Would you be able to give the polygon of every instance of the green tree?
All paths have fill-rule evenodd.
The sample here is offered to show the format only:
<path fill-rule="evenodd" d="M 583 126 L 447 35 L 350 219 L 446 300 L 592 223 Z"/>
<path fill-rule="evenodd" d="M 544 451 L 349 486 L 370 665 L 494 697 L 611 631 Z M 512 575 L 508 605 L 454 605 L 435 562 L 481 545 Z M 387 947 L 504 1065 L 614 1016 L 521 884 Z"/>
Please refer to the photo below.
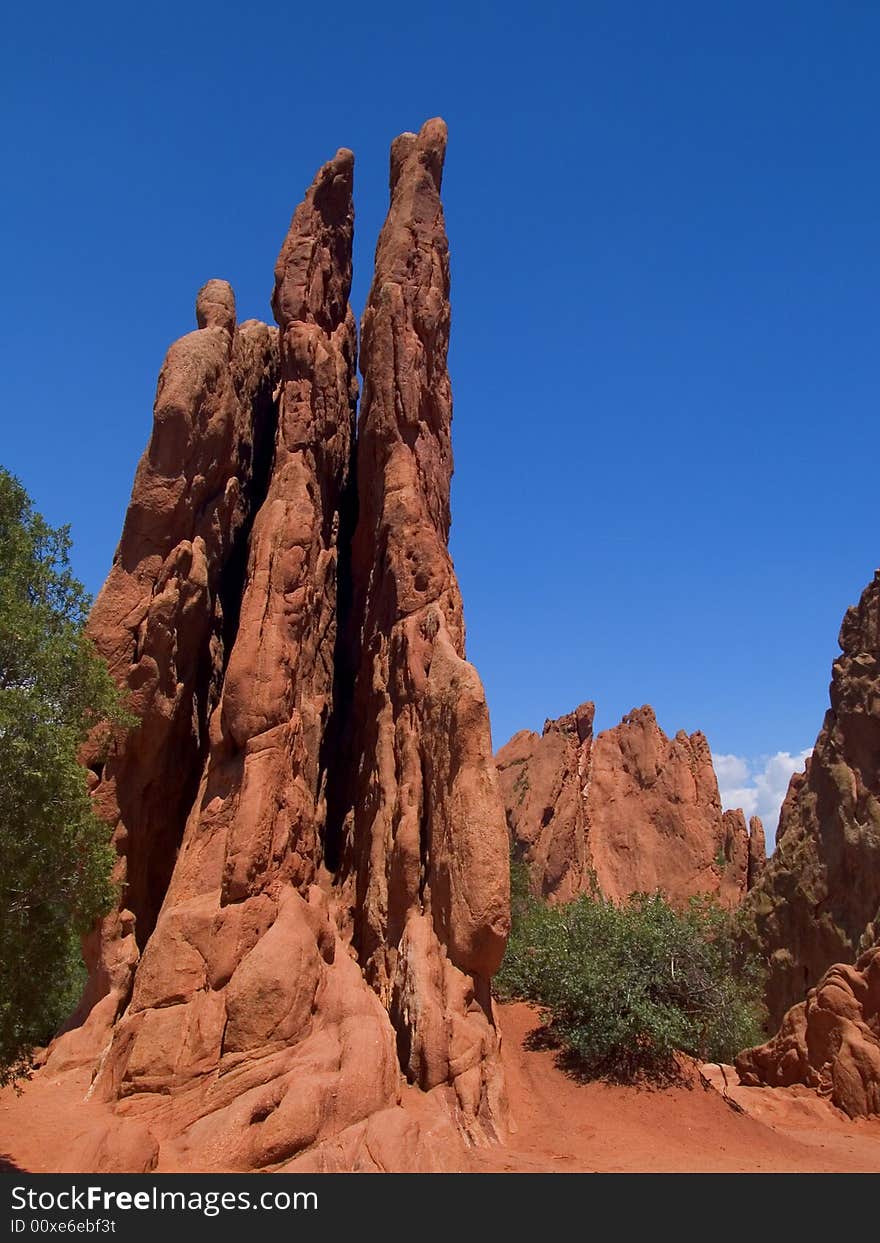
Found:
<path fill-rule="evenodd" d="M 25 1073 L 32 1046 L 48 1039 L 75 1003 L 83 973 L 77 938 L 116 898 L 110 877 L 114 858 L 106 827 L 91 810 L 85 769 L 78 763 L 78 752 L 89 731 L 128 722 L 121 698 L 104 663 L 83 633 L 90 598 L 70 571 L 70 528 L 52 529 L 34 509 L 26 491 L 12 475 L 0 467 L 0 1084 Z"/>
<path fill-rule="evenodd" d="M 590 1075 L 627 1080 L 643 1074 L 660 1078 L 675 1073 L 675 1052 L 681 1051 L 703 1060 L 728 1061 L 740 1050 L 760 1042 L 762 1035 L 764 973 L 759 958 L 743 949 L 738 930 L 739 916 L 723 910 L 711 897 L 694 898 L 683 911 L 673 909 L 660 894 L 633 894 L 623 903 L 612 902 L 595 888 L 566 904 L 551 905 L 529 895 L 523 863 L 512 862 L 512 930 L 502 967 L 494 982 L 501 998 L 522 998 L 536 1003 L 551 1036 L 567 1050 L 578 1069 Z"/>

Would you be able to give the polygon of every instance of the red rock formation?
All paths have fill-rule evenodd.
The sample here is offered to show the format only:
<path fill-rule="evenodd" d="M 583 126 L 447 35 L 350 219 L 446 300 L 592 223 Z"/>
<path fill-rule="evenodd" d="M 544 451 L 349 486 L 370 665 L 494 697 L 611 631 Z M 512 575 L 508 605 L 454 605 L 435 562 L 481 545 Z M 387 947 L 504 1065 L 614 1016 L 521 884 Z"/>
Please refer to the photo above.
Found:
<path fill-rule="evenodd" d="M 777 1026 L 785 1012 L 799 1001 L 833 963 L 851 962 L 880 935 L 880 570 L 855 606 L 846 611 L 838 639 L 843 654 L 834 662 L 830 690 L 831 705 L 804 773 L 793 776 L 781 810 L 775 850 L 745 907 L 754 919 L 754 942 L 768 957 L 770 972 L 766 997 L 772 1025 Z"/>
<path fill-rule="evenodd" d="M 321 741 L 332 707 L 336 612 L 337 538 L 348 481 L 355 403 L 355 329 L 347 298 L 351 275 L 353 156 L 342 151 L 320 173 L 294 218 L 278 263 L 273 303 L 280 326 L 280 409 L 269 488 L 253 523 L 238 631 L 210 728 L 209 754 L 159 920 L 142 957 L 128 1011 L 117 1027 L 96 1088 L 109 1099 L 195 1088 L 192 1123 L 173 1139 L 173 1149 L 201 1150 L 209 1129 L 213 1151 L 227 1165 L 250 1168 L 277 1163 L 396 1101 L 396 1065 L 386 1017 L 335 936 L 326 895 L 315 885 L 322 827 Z M 287 1090 L 323 1064 L 332 1091 Z"/>
<path fill-rule="evenodd" d="M 391 151 L 391 206 L 377 246 L 374 279 L 363 320 L 362 367 L 364 386 L 359 427 L 357 468 L 359 516 L 353 549 L 354 613 L 358 652 L 352 747 L 357 776 L 349 857 L 356 888 L 354 911 L 355 942 L 367 975 L 392 1013 L 406 1074 L 425 1089 L 452 1082 L 464 1124 L 471 1133 L 499 1117 L 501 1084 L 489 980 L 501 962 L 508 928 L 507 838 L 492 754 L 487 706 L 477 673 L 464 659 L 463 607 L 448 548 L 451 447 L 451 392 L 446 363 L 450 322 L 448 251 L 440 195 L 447 134 L 442 120 L 396 139 Z"/>
<path fill-rule="evenodd" d="M 142 719 L 98 776 L 96 798 L 112 823 L 132 902 L 103 925 L 84 1009 L 101 993 L 107 997 L 49 1056 L 50 1069 L 94 1062 L 93 1100 L 107 1104 L 107 1121 L 82 1150 L 84 1168 L 301 1169 L 435 1168 L 433 1142 L 449 1154 L 503 1126 L 503 1093 L 489 983 L 503 953 L 508 919 L 506 836 L 480 679 L 463 658 L 463 610 L 448 552 L 451 400 L 446 361 L 449 321 L 447 248 L 439 197 L 446 127 L 432 122 L 392 148 L 392 199 L 364 324 L 365 390 L 355 482 L 356 334 L 350 307 L 353 156 L 344 150 L 322 168 L 293 219 L 276 267 L 273 307 L 281 335 L 259 324 L 235 330 L 231 290 L 215 281 L 199 294 L 199 331 L 172 348 L 160 386 L 153 441 L 137 477 L 120 555 L 90 623 L 117 676 L 142 694 L 131 705 Z M 407 1096 L 402 1071 L 425 1092 Z M 352 547 L 358 487 L 361 523 Z"/>
<path fill-rule="evenodd" d="M 860 957 L 855 965 L 836 964 L 827 970 L 816 988 L 810 990 L 805 1000 L 788 1011 L 776 1036 L 765 1045 L 742 1052 L 735 1061 L 743 1085 L 790 1086 L 797 1083 L 813 1087 L 852 1117 L 880 1114 L 880 943 Z"/>
<path fill-rule="evenodd" d="M 670 741 L 659 727 L 650 706 L 633 711 L 616 727 L 592 737 L 593 704 L 585 704 L 568 716 L 546 723 L 542 737 L 523 730 L 496 755 L 511 836 L 529 863 L 535 891 L 563 901 L 588 885 L 591 871 L 604 894 L 618 900 L 632 892 L 658 889 L 678 903 L 697 893 L 714 893 L 731 908 L 739 903 L 747 887 L 749 836 L 742 812 L 722 813 L 709 745 L 703 735 L 680 732 Z"/>

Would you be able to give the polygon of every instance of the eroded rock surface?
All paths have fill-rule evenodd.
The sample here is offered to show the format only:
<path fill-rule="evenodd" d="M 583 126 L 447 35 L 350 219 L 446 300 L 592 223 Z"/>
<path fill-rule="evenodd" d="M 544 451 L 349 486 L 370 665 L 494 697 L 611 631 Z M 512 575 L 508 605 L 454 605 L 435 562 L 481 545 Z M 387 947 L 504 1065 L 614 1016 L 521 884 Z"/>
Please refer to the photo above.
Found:
<path fill-rule="evenodd" d="M 652 709 L 647 705 L 628 714 L 618 726 L 593 736 L 593 705 L 587 702 L 571 714 L 545 724 L 542 736 L 522 730 L 496 756 L 512 841 L 528 863 L 535 892 L 564 901 L 596 881 L 603 894 L 618 900 L 636 891 L 661 891 L 677 904 L 698 893 L 714 893 L 730 908 L 740 903 L 748 884 L 750 837 L 742 812 L 722 812 L 708 741 L 701 733 L 668 738 L 658 725 Z M 753 851 L 757 860 L 760 850 L 757 839 Z"/>
<path fill-rule="evenodd" d="M 833 963 L 852 963 L 880 934 L 880 574 L 878 570 L 857 604 L 846 612 L 838 638 L 842 652 L 833 665 L 830 692 L 831 706 L 804 772 L 793 776 L 781 810 L 776 848 L 746 904 L 755 924 L 755 943 L 767 956 L 770 972 L 766 996 L 772 1024 L 776 1026 L 790 1007 L 800 1002 Z"/>
<path fill-rule="evenodd" d="M 116 741 L 106 762 L 91 754 L 97 807 L 114 827 L 123 905 L 91 939 L 89 988 L 73 1027 L 50 1051 L 48 1071 L 92 1064 L 91 1101 L 107 1105 L 107 1123 L 84 1139 L 83 1161 L 101 1169 L 433 1169 L 432 1145 L 449 1154 L 504 1130 L 504 1095 L 489 984 L 502 956 L 509 923 L 506 834 L 480 678 L 465 660 L 462 605 L 448 551 L 451 397 L 446 361 L 449 325 L 448 254 L 439 195 L 446 133 L 438 120 L 392 146 L 390 212 L 377 249 L 376 274 L 364 321 L 364 399 L 356 450 L 356 330 L 350 307 L 353 155 L 345 149 L 321 169 L 293 219 L 276 266 L 272 304 L 279 331 L 254 323 L 236 328 L 233 292 L 224 282 L 210 281 L 198 295 L 197 331 L 171 348 L 160 380 L 152 439 L 136 479 L 119 552 L 89 625 L 115 676 L 130 688 L 138 726 Z"/>
<path fill-rule="evenodd" d="M 861 956 L 855 964 L 836 964 L 827 970 L 816 988 L 810 990 L 805 1000 L 788 1011 L 777 1034 L 767 1044 L 740 1053 L 735 1062 L 742 1083 L 747 1086 L 789 1087 L 796 1083 L 812 1087 L 852 1117 L 880 1114 L 880 944 Z"/>

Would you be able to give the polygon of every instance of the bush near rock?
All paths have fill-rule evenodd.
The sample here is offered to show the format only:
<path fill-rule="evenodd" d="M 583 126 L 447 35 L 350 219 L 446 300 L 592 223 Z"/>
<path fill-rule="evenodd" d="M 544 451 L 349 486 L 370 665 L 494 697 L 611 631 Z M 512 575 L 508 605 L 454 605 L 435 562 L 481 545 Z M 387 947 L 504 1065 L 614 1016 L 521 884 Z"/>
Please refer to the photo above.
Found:
<path fill-rule="evenodd" d="M 675 1073 L 677 1053 L 684 1052 L 702 1060 L 729 1060 L 745 1040 L 760 1033 L 763 1015 L 760 1000 L 763 978 L 757 957 L 740 953 L 734 919 L 711 897 L 695 898 L 679 912 L 659 894 L 636 893 L 617 904 L 594 888 L 567 903 L 550 904 L 530 894 L 524 865 L 512 864 L 513 922 L 505 958 L 494 985 L 503 998 L 530 1000 L 539 1006 L 550 1036 L 561 1042 L 576 1070 L 589 1075 L 628 1080 L 643 1074 L 660 1078 Z"/>

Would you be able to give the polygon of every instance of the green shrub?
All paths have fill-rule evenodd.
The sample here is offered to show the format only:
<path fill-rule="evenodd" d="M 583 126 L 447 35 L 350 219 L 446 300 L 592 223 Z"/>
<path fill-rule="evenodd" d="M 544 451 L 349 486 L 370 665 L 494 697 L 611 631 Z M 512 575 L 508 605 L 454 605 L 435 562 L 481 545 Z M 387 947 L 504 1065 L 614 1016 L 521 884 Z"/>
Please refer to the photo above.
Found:
<path fill-rule="evenodd" d="M 600 895 L 596 888 L 568 903 L 552 906 L 529 895 L 525 866 L 512 862 L 512 929 L 505 958 L 494 984 L 501 999 L 525 999 L 537 1004 L 550 1036 L 568 1052 L 572 1064 L 590 1076 L 629 1080 L 642 1074 L 658 1078 L 674 1073 L 677 1049 L 702 1060 L 729 1061 L 737 1051 L 761 1041 L 763 973 L 758 958 L 742 949 L 737 933 L 737 919 L 708 897 L 694 898 L 683 912 L 676 911 L 658 894 L 635 894 L 619 905 Z"/>
<path fill-rule="evenodd" d="M 67 528 L 53 529 L 35 512 L 25 490 L 13 476 L 0 467 L 0 1085 L 26 1072 L 30 1049 L 48 1039 L 74 1006 L 84 978 L 78 935 L 112 905 L 116 894 L 110 878 L 115 856 L 107 828 L 92 811 L 85 771 L 78 761 L 79 748 L 92 728 L 131 722 L 105 665 L 83 633 L 89 599 L 69 568 L 70 537 Z"/>

